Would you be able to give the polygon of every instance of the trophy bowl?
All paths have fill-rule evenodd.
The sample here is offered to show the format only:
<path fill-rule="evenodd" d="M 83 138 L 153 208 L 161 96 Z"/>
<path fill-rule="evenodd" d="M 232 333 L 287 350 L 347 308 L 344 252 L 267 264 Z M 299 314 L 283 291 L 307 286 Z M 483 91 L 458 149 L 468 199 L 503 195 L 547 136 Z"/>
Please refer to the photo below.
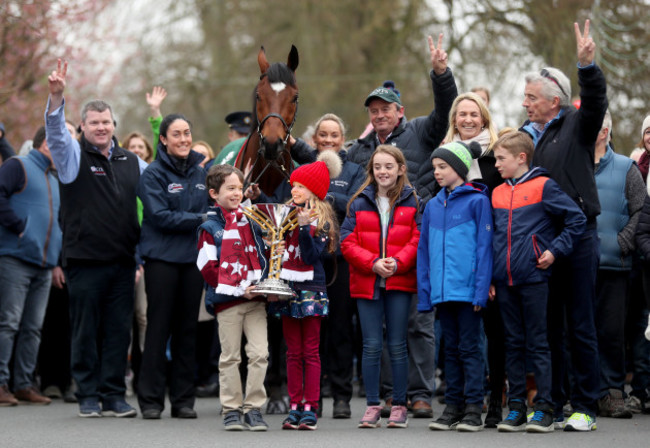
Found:
<path fill-rule="evenodd" d="M 293 296 L 293 292 L 286 282 L 280 279 L 282 259 L 283 254 L 277 254 L 277 247 L 283 240 L 285 233 L 297 227 L 296 207 L 288 204 L 270 203 L 261 203 L 243 207 L 242 208 L 243 213 L 250 219 L 257 223 L 261 228 L 267 232 L 271 242 L 271 256 L 269 262 L 269 273 L 266 279 L 256 286 L 253 291 L 260 294 L 267 294 L 276 295 L 281 299 L 285 300 Z"/>

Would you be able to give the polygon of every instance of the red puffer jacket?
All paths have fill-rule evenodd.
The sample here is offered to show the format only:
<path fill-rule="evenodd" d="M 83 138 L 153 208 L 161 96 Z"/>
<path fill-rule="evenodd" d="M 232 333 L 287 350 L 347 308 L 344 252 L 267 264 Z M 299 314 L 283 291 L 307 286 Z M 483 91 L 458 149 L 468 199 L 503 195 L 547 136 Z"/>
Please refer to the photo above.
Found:
<path fill-rule="evenodd" d="M 406 187 L 391 212 L 387 235 L 383 235 L 378 208 L 375 199 L 375 187 L 370 185 L 354 200 L 341 227 L 341 249 L 344 257 L 350 265 L 350 293 L 353 298 L 373 299 L 378 276 L 371 268 L 379 258 L 392 257 L 397 260 L 397 272 L 386 280 L 386 289 L 404 291 L 413 293 L 417 292 L 416 264 L 421 218 L 415 191 L 412 187 Z"/>

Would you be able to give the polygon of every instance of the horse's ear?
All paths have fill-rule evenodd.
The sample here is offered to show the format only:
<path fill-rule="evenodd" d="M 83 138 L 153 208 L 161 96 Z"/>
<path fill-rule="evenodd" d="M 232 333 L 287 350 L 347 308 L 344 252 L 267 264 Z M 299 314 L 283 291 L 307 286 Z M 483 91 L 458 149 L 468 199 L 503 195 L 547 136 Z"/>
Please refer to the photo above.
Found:
<path fill-rule="evenodd" d="M 287 65 L 294 73 L 298 66 L 299 62 L 299 57 L 297 48 L 293 45 L 292 45 L 290 53 L 289 53 Z"/>
<path fill-rule="evenodd" d="M 266 72 L 270 66 L 270 65 L 266 57 L 265 50 L 263 46 L 261 46 L 261 48 L 258 54 L 258 63 L 262 74 L 266 73 Z"/>

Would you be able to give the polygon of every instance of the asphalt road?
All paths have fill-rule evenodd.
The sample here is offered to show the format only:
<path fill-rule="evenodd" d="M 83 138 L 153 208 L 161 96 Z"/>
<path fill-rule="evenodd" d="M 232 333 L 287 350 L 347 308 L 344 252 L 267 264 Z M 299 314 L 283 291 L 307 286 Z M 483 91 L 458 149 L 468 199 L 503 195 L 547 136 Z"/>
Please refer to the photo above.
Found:
<path fill-rule="evenodd" d="M 500 447 L 609 448 L 650 448 L 650 415 L 635 415 L 632 420 L 598 419 L 598 430 L 590 433 L 566 433 L 558 431 L 550 434 L 498 433 L 492 429 L 476 433 L 436 432 L 428 430 L 429 419 L 410 419 L 407 429 L 388 429 L 384 426 L 376 429 L 358 429 L 355 424 L 365 410 L 365 401 L 355 397 L 352 402 L 353 419 L 335 420 L 331 418 L 332 399 L 325 399 L 324 416 L 319 421 L 317 431 L 291 431 L 281 430 L 283 415 L 265 415 L 265 419 L 270 426 L 269 432 L 224 432 L 219 413 L 219 401 L 215 398 L 197 399 L 196 408 L 200 418 L 193 420 L 171 419 L 168 408 L 160 421 L 146 421 L 139 417 L 128 419 L 105 418 L 85 419 L 77 417 L 77 405 L 56 400 L 49 406 L 20 406 L 0 409 L 0 448 L 27 447 L 73 447 L 77 448 L 110 447 L 128 448 L 133 447 L 268 447 L 286 448 L 291 447 L 352 447 L 361 448 L 378 446 L 480 448 Z M 435 403 L 434 409 L 435 418 L 442 412 L 442 405 Z M 135 399 L 128 399 L 132 405 L 136 405 Z"/>

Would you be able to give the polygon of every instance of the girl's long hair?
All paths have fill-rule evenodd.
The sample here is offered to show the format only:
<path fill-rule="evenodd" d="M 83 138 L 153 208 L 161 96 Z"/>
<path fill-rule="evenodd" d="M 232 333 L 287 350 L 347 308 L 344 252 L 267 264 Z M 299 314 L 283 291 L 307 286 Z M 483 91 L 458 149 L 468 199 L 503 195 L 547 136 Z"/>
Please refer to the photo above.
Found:
<path fill-rule="evenodd" d="M 330 253 L 334 253 L 338 247 L 339 231 L 338 219 L 333 208 L 329 202 L 321 200 L 312 193 L 312 196 L 309 201 L 309 207 L 315 211 L 318 219 L 316 229 L 316 235 L 322 234 L 326 234 L 329 238 L 326 250 Z M 294 200 L 290 199 L 285 203 L 292 204 Z"/>
<path fill-rule="evenodd" d="M 366 179 L 357 192 L 352 196 L 347 205 L 347 214 L 349 215 L 350 207 L 352 203 L 361 193 L 364 189 L 370 185 L 374 185 L 377 192 L 378 188 L 374 175 L 373 165 L 375 156 L 381 153 L 389 155 L 394 158 L 400 168 L 403 166 L 406 168 L 406 160 L 400 148 L 392 145 L 383 144 L 378 146 L 371 156 L 366 168 L 367 174 Z M 406 186 L 411 186 L 406 170 L 403 174 L 399 175 L 395 185 L 388 190 L 387 194 L 389 201 L 389 208 L 392 210 L 395 204 L 399 199 L 402 192 Z M 416 203 L 418 202 L 416 194 Z"/>

